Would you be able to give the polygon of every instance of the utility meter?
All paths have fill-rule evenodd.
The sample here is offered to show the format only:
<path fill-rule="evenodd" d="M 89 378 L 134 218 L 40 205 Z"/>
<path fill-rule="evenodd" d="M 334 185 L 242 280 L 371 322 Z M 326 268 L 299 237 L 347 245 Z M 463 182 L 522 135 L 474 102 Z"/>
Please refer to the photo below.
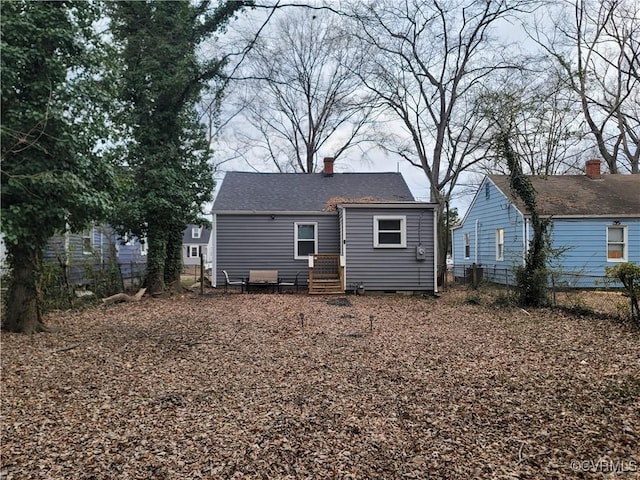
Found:
<path fill-rule="evenodd" d="M 422 261 L 426 260 L 426 247 L 422 246 L 423 245 L 419 245 L 417 246 L 416 247 L 416 259 L 420 261 Z"/>

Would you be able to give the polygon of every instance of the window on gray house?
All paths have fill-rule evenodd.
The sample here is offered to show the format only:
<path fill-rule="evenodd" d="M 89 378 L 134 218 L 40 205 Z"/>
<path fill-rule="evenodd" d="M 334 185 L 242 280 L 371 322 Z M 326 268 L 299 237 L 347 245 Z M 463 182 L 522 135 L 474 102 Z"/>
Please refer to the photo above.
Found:
<path fill-rule="evenodd" d="M 406 216 L 374 216 L 374 248 L 402 248 L 406 246 Z"/>
<path fill-rule="evenodd" d="M 317 223 L 295 223 L 294 225 L 295 259 L 304 259 L 308 258 L 308 255 L 317 253 Z"/>

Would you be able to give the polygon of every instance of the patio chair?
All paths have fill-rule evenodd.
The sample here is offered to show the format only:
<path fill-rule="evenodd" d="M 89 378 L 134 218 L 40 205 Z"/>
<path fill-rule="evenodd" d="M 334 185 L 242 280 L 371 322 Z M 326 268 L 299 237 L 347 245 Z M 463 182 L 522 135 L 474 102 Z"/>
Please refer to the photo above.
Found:
<path fill-rule="evenodd" d="M 283 287 L 295 287 L 295 291 L 298 292 L 299 286 L 298 282 L 298 278 L 301 272 L 297 272 L 295 278 L 296 279 L 292 282 L 290 281 L 286 281 L 279 279 L 278 284 L 278 292 L 281 292 Z"/>
<path fill-rule="evenodd" d="M 243 294 L 246 283 L 244 280 L 230 280 L 227 270 L 223 270 L 223 272 L 225 279 L 225 283 L 224 288 L 225 294 L 228 290 L 228 287 L 231 286 L 235 285 L 239 285 L 241 289 L 241 294 L 242 292 Z"/>

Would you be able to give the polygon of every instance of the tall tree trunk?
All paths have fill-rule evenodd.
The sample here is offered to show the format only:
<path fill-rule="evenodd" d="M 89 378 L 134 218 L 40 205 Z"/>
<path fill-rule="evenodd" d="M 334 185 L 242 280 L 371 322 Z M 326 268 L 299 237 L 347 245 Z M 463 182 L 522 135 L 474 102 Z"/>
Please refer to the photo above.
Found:
<path fill-rule="evenodd" d="M 147 259 L 147 268 L 146 287 L 149 294 L 161 293 L 165 290 L 164 273 L 167 248 L 167 241 L 163 232 L 158 228 L 150 228 L 148 235 L 148 243 L 149 247 Z"/>
<path fill-rule="evenodd" d="M 511 146 L 508 133 L 500 132 L 498 136 L 499 148 L 507 163 L 510 173 L 510 186 L 512 190 L 524 203 L 531 217 L 531 224 L 533 228 L 533 237 L 525 261 L 525 266 L 516 268 L 516 277 L 519 302 L 522 306 L 531 306 L 538 307 L 548 304 L 548 292 L 547 281 L 548 277 L 547 262 L 547 252 L 549 248 L 547 230 L 550 221 L 540 217 L 537 205 L 537 194 L 527 176 L 523 173 L 519 159 Z"/>
<path fill-rule="evenodd" d="M 179 227 L 174 229 L 168 234 L 165 266 L 164 275 L 165 283 L 171 290 L 178 291 L 180 290 L 180 278 L 183 264 L 182 259 L 182 241 L 184 228 Z"/>
<path fill-rule="evenodd" d="M 17 245 L 8 247 L 13 276 L 10 285 L 8 292 L 6 317 L 4 326 L 8 331 L 24 333 L 34 333 L 48 330 L 43 323 L 39 304 L 40 296 L 37 281 L 40 272 L 41 254 L 39 249 L 31 249 Z"/>
<path fill-rule="evenodd" d="M 445 210 L 447 199 L 443 193 L 433 186 L 435 182 L 431 182 L 432 186 L 430 190 L 430 202 L 438 204 L 435 210 L 437 217 L 437 236 L 436 240 L 437 244 L 437 281 L 438 285 L 444 285 L 446 266 L 446 259 L 448 247 L 448 242 L 449 234 L 446 221 L 447 212 Z M 439 172 L 435 172 L 436 179 Z"/>
<path fill-rule="evenodd" d="M 449 235 L 448 226 L 446 219 L 445 202 L 441 201 L 436 208 L 438 233 L 437 236 L 437 273 L 438 285 L 444 285 L 445 281 L 446 267 L 446 261 Z"/>

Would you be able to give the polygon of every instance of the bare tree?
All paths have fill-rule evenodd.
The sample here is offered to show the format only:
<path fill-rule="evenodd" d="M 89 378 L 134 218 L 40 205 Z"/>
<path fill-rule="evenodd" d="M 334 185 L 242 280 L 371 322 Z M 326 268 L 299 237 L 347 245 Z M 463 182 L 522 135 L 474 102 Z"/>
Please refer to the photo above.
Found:
<path fill-rule="evenodd" d="M 352 34 L 364 43 L 364 56 L 369 59 L 359 72 L 365 85 L 382 100 L 392 114 L 391 118 L 397 127 L 395 134 L 386 137 L 383 147 L 425 171 L 430 183 L 431 199 L 444 205 L 462 172 L 481 159 L 485 150 L 486 124 L 479 119 L 475 99 L 482 85 L 499 70 L 513 68 L 513 63 L 506 55 L 506 45 L 501 45 L 492 35 L 492 28 L 507 18 L 533 5 L 530 1 L 471 2 L 467 1 L 427 2 L 416 0 L 396 1 L 388 0 L 359 6 L 354 14 L 357 25 Z"/>
<path fill-rule="evenodd" d="M 483 84 L 499 71 L 514 68 L 514 63 L 509 57 L 506 44 L 493 37 L 494 26 L 509 27 L 508 18 L 534 6 L 534 1 L 461 1 L 383 0 L 358 5 L 352 14 L 357 23 L 351 34 L 362 42 L 365 62 L 360 71 L 361 80 L 387 106 L 390 124 L 381 146 L 423 170 L 430 183 L 431 200 L 440 204 L 439 219 L 445 219 L 443 212 L 460 175 L 483 158 L 487 147 L 488 129 L 478 112 L 475 100 Z M 449 235 L 441 224 L 439 242 L 439 263 L 443 266 Z"/>
<path fill-rule="evenodd" d="M 608 166 L 611 173 L 626 171 L 639 174 L 640 144 L 640 79 L 638 75 L 640 58 L 640 8 L 634 0 L 577 0 L 568 7 L 562 3 L 563 15 L 558 17 L 551 31 L 542 24 L 538 24 L 532 36 L 547 52 L 554 65 L 578 98 L 589 133 L 593 136 L 598 151 Z"/>
<path fill-rule="evenodd" d="M 509 146 L 521 160 L 523 173 L 546 176 L 567 173 L 581 168 L 580 162 L 585 149 L 582 139 L 582 115 L 580 107 L 567 89 L 562 80 L 557 78 L 554 72 L 545 75 L 543 68 L 510 72 L 484 91 L 478 100 L 480 104 L 480 110 L 488 125 L 495 133 L 509 132 Z M 487 155 L 480 168 L 483 172 L 510 174 L 503 155 L 496 155 L 501 149 L 497 144 Z"/>
<path fill-rule="evenodd" d="M 255 159 L 259 158 L 282 172 L 315 172 L 318 156 L 340 157 L 349 149 L 365 141 L 367 128 L 373 118 L 374 108 L 370 101 L 371 95 L 362 88 L 355 71 L 359 60 L 349 39 L 340 35 L 337 26 L 339 19 L 332 12 L 309 9 L 294 9 L 281 12 L 255 41 L 251 50 L 234 76 L 235 84 L 234 90 L 235 110 L 241 122 L 235 122 L 234 140 L 236 154 L 247 156 L 247 162 L 255 166 Z"/>

